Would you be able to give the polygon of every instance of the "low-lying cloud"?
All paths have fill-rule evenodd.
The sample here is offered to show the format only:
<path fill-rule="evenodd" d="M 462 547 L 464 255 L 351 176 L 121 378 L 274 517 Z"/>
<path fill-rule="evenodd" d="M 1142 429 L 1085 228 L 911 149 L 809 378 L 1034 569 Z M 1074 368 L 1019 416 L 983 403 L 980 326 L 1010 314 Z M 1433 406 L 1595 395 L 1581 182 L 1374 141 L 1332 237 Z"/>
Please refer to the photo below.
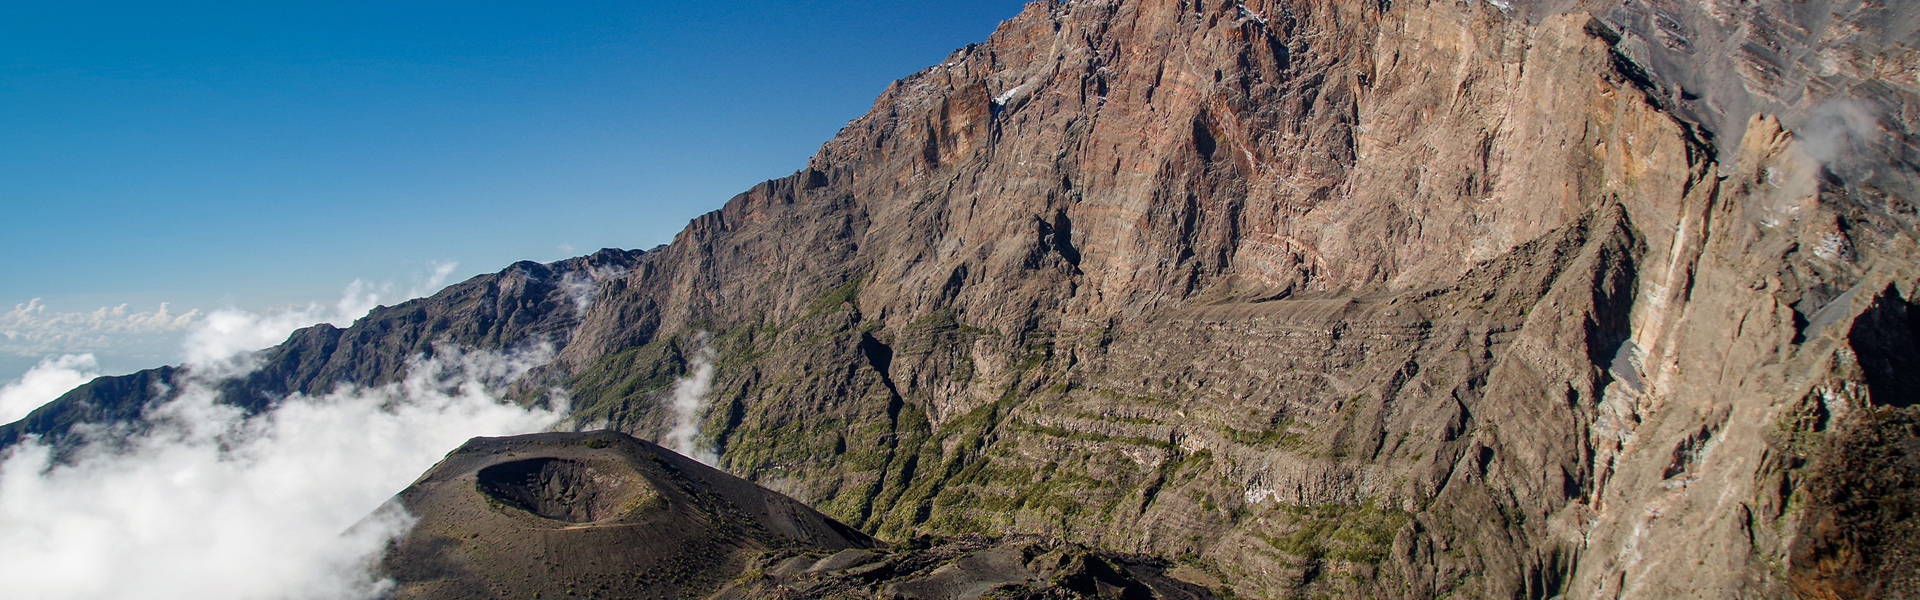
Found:
<path fill-rule="evenodd" d="M 425 281 L 409 289 L 406 294 L 395 297 L 392 284 L 372 284 L 356 279 L 345 288 L 340 299 L 331 305 L 315 303 L 264 313 L 230 309 L 213 311 L 205 316 L 199 326 L 186 336 L 182 351 L 184 364 L 206 373 L 232 374 L 246 372 L 254 367 L 251 362 L 253 352 L 281 343 L 297 329 L 323 323 L 346 328 L 384 303 L 396 303 L 427 295 L 439 290 L 458 263 L 434 263 L 434 273 Z"/>
<path fill-rule="evenodd" d="M 60 312 L 36 297 L 0 314 L 0 353 L 32 359 L 46 359 L 65 354 L 91 354 L 110 371 L 124 372 L 165 363 L 196 362 L 205 365 L 227 361 L 237 355 L 276 344 L 296 329 L 323 322 L 345 327 L 382 303 L 392 304 L 438 292 L 457 268 L 458 262 L 429 262 L 431 272 L 403 290 L 393 284 L 355 280 L 347 286 L 339 300 L 327 306 L 317 303 L 262 312 L 228 309 L 209 312 L 196 309 L 176 314 L 167 302 L 148 312 L 133 311 L 125 304 L 82 312 Z M 22 372 L 10 370 L 0 375 L 1 382 Z M 14 370 L 30 363 L 16 360 L 9 363 Z"/>
<path fill-rule="evenodd" d="M 252 415 L 217 401 L 220 382 L 255 369 L 254 351 L 277 344 L 298 328 L 324 322 L 346 326 L 392 295 L 391 288 L 355 281 L 333 305 L 312 304 L 265 314 L 229 310 L 168 317 L 193 326 L 182 349 L 188 359 L 165 403 L 147 410 L 137 423 L 77 426 L 78 445 L 56 462 L 55 449 L 32 438 L 0 453 L 0 588 L 7 597 L 89 600 L 204 598 L 359 600 L 378 597 L 387 586 L 368 567 L 387 542 L 411 526 L 412 518 L 384 502 L 460 443 L 474 436 L 510 435 L 551 429 L 567 412 L 565 393 L 555 389 L 544 407 L 523 407 L 500 399 L 498 391 L 553 357 L 551 346 L 501 353 L 446 346 L 410 361 L 402 381 L 378 387 L 344 386 L 324 395 L 286 397 L 267 412 Z M 0 417 L 31 410 L 98 374 L 92 354 L 48 358 L 0 392 Z M 438 265 L 434 278 L 408 291 L 407 298 L 437 290 L 454 266 Z M 7 323 L 27 322 L 45 310 L 36 302 L 17 307 Z M 163 309 L 131 322 L 154 322 Z"/>
<path fill-rule="evenodd" d="M 0 423 L 9 423 L 24 417 L 32 411 L 70 390 L 99 376 L 99 366 L 93 354 L 78 354 L 49 357 L 30 369 L 19 379 L 0 387 Z"/>
<path fill-rule="evenodd" d="M 167 303 L 161 303 L 157 309 L 147 312 L 131 311 L 127 304 L 84 312 L 51 312 L 39 297 L 0 314 L 0 351 L 24 355 L 60 353 L 78 353 L 107 348 L 120 336 L 162 334 L 186 331 L 197 323 L 201 313 L 196 310 L 174 314 Z"/>
<path fill-rule="evenodd" d="M 1879 111 L 1867 102 L 1845 98 L 1826 100 L 1810 109 L 1804 120 L 1792 131 L 1794 143 L 1786 161 L 1766 170 L 1767 181 L 1774 188 L 1771 194 L 1763 194 L 1764 207 L 1773 214 L 1762 218 L 1763 225 L 1775 226 L 1792 219 L 1814 202 L 1820 190 L 1819 184 L 1823 171 L 1834 173 L 1844 180 L 1859 178 L 1879 165 L 1887 164 L 1887 157 L 1871 156 L 1873 143 L 1889 135 L 1881 125 Z"/>
<path fill-rule="evenodd" d="M 52 449 L 35 441 L 16 446 L 0 464 L 0 579 L 10 597 L 86 599 L 252 598 L 355 599 L 376 597 L 385 585 L 368 572 L 369 559 L 411 523 L 406 516 L 392 511 L 361 521 L 463 440 L 479 435 L 507 435 L 545 430 L 559 421 L 566 408 L 525 408 L 500 400 L 494 391 L 551 357 L 550 349 L 506 354 L 443 348 L 434 358 L 416 358 L 403 381 L 380 387 L 345 387 L 324 396 L 291 396 L 268 412 L 251 416 L 215 400 L 217 380 L 189 376 L 174 399 L 147 414 L 138 425 L 83 429 L 88 441 L 68 463 L 55 464 Z"/>

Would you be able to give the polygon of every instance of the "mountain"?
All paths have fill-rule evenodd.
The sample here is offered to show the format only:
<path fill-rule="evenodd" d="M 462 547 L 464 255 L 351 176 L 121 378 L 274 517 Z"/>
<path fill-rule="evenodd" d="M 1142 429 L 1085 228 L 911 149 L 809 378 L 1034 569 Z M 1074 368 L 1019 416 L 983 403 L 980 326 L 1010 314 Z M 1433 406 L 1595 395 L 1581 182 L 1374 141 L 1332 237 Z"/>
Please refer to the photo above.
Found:
<path fill-rule="evenodd" d="M 283 391 L 396 378 L 403 358 L 443 341 L 494 349 L 549 343 L 558 353 L 521 385 L 569 389 L 577 421 L 660 440 L 674 421 L 669 387 L 711 353 L 715 374 L 701 433 L 727 470 L 877 537 L 1019 533 L 1195 565 L 1236 595 L 1290 597 L 1901 597 L 1920 593 L 1920 408 L 1920 256 L 1915 113 L 1920 104 L 1920 5 L 1908 0 L 1377 1 L 1082 0 L 1032 3 L 988 38 L 895 83 L 795 174 L 759 185 L 694 221 L 667 246 L 639 253 L 609 251 L 552 265 L 518 264 L 426 299 L 377 310 L 348 329 L 310 328 L 261 356 L 263 367 L 228 400 L 257 407 Z M 94 382 L 0 432 L 0 442 L 138 411 L 165 370 Z"/>

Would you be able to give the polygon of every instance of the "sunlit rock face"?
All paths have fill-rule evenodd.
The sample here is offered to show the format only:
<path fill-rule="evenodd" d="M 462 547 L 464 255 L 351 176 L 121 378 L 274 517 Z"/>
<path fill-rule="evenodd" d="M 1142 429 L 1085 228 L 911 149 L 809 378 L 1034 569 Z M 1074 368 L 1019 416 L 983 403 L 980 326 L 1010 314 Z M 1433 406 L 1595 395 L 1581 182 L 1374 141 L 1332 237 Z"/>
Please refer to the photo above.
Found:
<path fill-rule="evenodd" d="M 710 330 L 722 362 L 710 430 L 729 468 L 881 535 L 1001 529 L 1036 531 L 1126 549 L 1211 561 L 1241 593 L 1423 598 L 1442 595 L 1628 597 L 1821 595 L 1910 588 L 1905 514 L 1864 499 L 1911 498 L 1911 457 L 1868 472 L 1840 463 L 1869 447 L 1901 457 L 1913 433 L 1893 424 L 1914 393 L 1894 362 L 1910 354 L 1915 267 L 1910 134 L 1914 87 L 1878 65 L 1902 58 L 1912 35 L 1899 7 L 1772 3 L 1557 6 L 1486 3 L 1035 3 L 984 42 L 897 83 L 794 176 L 761 186 L 698 221 L 586 321 L 592 331 L 563 352 L 582 398 L 621 426 L 646 435 L 662 420 L 647 395 L 616 391 L 626 365 L 685 352 L 687 331 Z M 1840 482 L 1873 476 L 1873 493 Z"/>
<path fill-rule="evenodd" d="M 1128 0 L 1033 3 L 988 38 L 894 84 L 792 176 L 763 183 L 692 223 L 669 245 L 643 253 L 595 255 L 596 264 L 519 265 L 428 300 L 377 311 L 331 346 L 276 360 L 353 380 L 383 376 L 372 358 L 455 331 L 479 346 L 551 341 L 557 357 L 520 386 L 567 388 L 578 420 L 660 440 L 676 422 L 672 386 L 709 349 L 716 365 L 699 434 L 728 470 L 884 539 L 1011 530 L 1185 561 L 1240 595 L 1370 597 L 1895 597 L 1917 593 L 1915 377 L 1920 251 L 1917 247 L 1915 2 L 1337 2 Z M 599 274 L 586 289 L 547 284 L 562 271 Z M 572 489 L 562 468 L 538 486 Z"/>

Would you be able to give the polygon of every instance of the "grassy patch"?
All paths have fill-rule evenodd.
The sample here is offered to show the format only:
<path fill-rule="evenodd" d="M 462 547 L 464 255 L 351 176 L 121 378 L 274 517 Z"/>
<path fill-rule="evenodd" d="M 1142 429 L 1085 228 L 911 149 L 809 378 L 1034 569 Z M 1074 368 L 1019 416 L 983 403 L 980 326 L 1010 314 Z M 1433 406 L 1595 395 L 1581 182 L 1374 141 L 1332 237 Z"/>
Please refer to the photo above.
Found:
<path fill-rule="evenodd" d="M 601 359 L 570 380 L 567 385 L 574 405 L 574 419 L 582 421 L 619 417 L 632 408 L 631 403 L 635 400 L 663 390 L 672 385 L 685 371 L 686 361 L 673 340 L 662 340 L 622 351 Z"/>
<path fill-rule="evenodd" d="M 1069 430 L 1062 428 L 1038 425 L 1015 420 L 1014 425 L 1019 430 L 1037 434 L 1079 441 L 1098 442 L 1108 442 L 1142 446 L 1147 446 L 1170 450 L 1176 450 L 1178 446 L 1165 440 L 1137 437 L 1124 437 L 1110 436 L 1094 433 Z"/>
<path fill-rule="evenodd" d="M 805 311 L 799 321 L 816 316 L 843 304 L 852 304 L 857 308 L 857 297 L 865 278 L 864 274 L 853 277 L 847 282 L 835 288 L 825 291 L 809 300 Z"/>
<path fill-rule="evenodd" d="M 1296 529 L 1290 533 L 1279 536 L 1256 534 L 1276 550 L 1307 560 L 1324 560 L 1375 565 L 1386 559 L 1396 533 L 1408 522 L 1409 515 L 1401 511 L 1379 508 L 1372 499 L 1358 505 L 1339 505 L 1305 506 L 1281 505 L 1281 510 L 1290 516 Z"/>
<path fill-rule="evenodd" d="M 1084 412 L 1080 412 L 1077 416 L 1083 419 L 1139 425 L 1158 425 L 1163 423 L 1159 420 L 1137 417 L 1128 417 L 1112 415 L 1106 415 Z"/>
<path fill-rule="evenodd" d="M 1305 440 L 1302 434 L 1289 432 L 1291 420 L 1282 420 L 1262 431 L 1248 431 L 1228 427 L 1224 429 L 1229 439 L 1235 443 L 1249 446 L 1262 447 L 1271 447 L 1283 449 L 1291 449 L 1299 447 Z"/>

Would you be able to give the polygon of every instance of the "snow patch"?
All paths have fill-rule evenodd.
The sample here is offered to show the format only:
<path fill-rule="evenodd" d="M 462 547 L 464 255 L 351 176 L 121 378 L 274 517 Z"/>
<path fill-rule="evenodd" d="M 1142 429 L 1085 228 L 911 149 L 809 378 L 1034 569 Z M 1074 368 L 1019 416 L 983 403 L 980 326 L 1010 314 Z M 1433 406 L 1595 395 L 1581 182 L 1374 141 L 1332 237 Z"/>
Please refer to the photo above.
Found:
<path fill-rule="evenodd" d="M 1262 25 L 1267 25 L 1268 21 L 1262 14 L 1242 4 L 1237 4 L 1236 6 L 1243 18 L 1252 20 Z"/>
<path fill-rule="evenodd" d="M 1274 496 L 1275 492 L 1271 489 L 1250 487 L 1244 493 L 1243 499 L 1247 505 L 1256 505 Z"/>
<path fill-rule="evenodd" d="M 1022 84 L 1000 94 L 993 99 L 993 103 L 999 105 L 1004 106 L 1010 101 L 1025 94 L 1030 84 Z"/>

